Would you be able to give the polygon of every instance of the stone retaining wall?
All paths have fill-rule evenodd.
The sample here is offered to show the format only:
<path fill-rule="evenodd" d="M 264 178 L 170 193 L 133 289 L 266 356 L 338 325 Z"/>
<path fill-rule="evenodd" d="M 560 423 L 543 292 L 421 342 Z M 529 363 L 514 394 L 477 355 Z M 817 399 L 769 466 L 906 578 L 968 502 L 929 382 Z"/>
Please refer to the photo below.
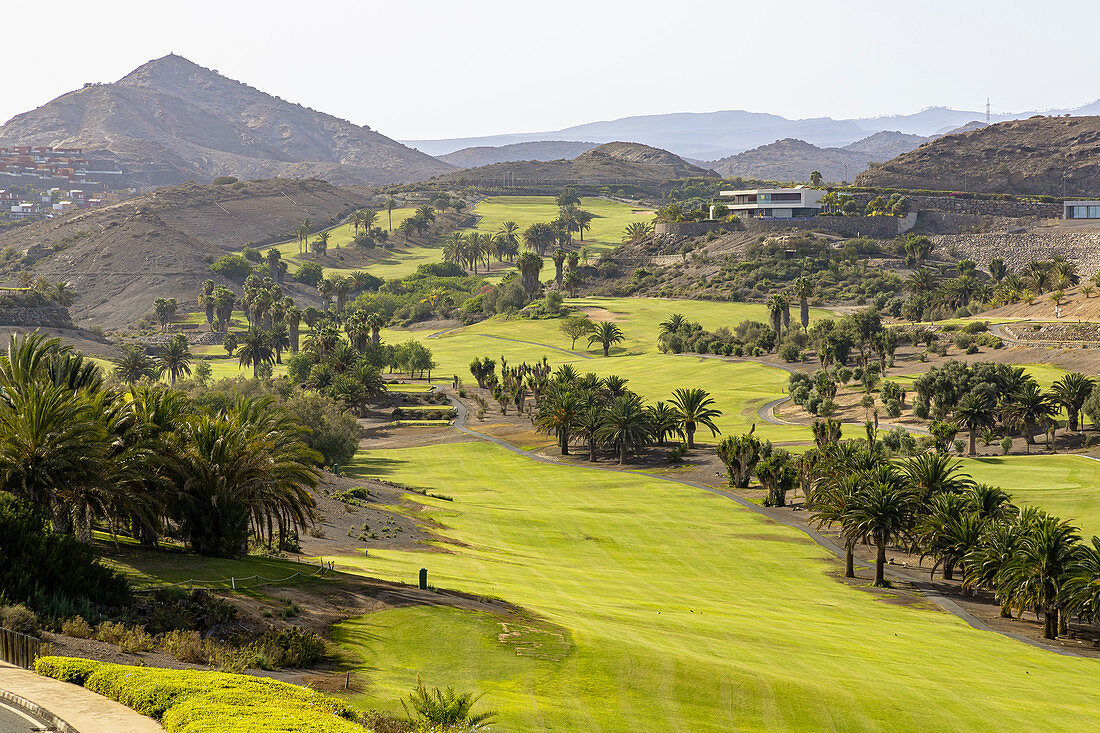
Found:
<path fill-rule="evenodd" d="M 664 237 L 693 237 L 705 235 L 709 231 L 725 230 L 730 231 L 744 231 L 765 234 L 779 232 L 799 231 L 828 233 L 844 237 L 869 237 L 881 239 L 892 239 L 912 226 L 915 219 L 883 216 L 875 217 L 845 217 L 819 216 L 806 218 L 778 219 L 744 218 L 735 223 L 713 221 L 691 222 L 657 222 L 654 227 L 654 234 Z"/>
<path fill-rule="evenodd" d="M 9 307 L 0 307 L 0 325 L 7 326 L 24 326 L 33 328 L 40 327 L 73 328 L 69 311 L 65 308 L 54 306 L 30 307 L 13 306 Z"/>
<path fill-rule="evenodd" d="M 1100 271 L 1100 233 L 1060 231 L 1012 234 L 994 233 L 947 235 L 934 235 L 930 237 L 941 253 L 953 248 L 958 257 L 972 259 L 984 270 L 993 257 L 1001 257 L 1008 267 L 1009 272 L 1018 272 L 1031 261 L 1050 258 L 1059 253 L 1076 264 L 1081 278 L 1085 279 Z"/>

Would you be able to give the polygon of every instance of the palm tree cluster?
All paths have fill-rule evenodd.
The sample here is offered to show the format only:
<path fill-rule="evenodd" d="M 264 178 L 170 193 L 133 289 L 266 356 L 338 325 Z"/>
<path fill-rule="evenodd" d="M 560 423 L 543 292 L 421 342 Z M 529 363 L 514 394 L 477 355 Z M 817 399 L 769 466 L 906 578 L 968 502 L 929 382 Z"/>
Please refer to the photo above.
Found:
<path fill-rule="evenodd" d="M 327 319 L 317 321 L 304 341 L 302 349 L 288 361 L 288 376 L 305 387 L 327 394 L 360 416 L 364 416 L 369 405 L 377 402 L 385 393 L 386 387 L 380 368 L 395 362 L 408 362 L 408 356 L 400 354 L 394 347 L 384 345 L 378 338 L 378 331 L 387 322 L 376 314 L 356 314 L 347 323 L 347 340 L 343 337 L 334 323 Z M 428 368 L 434 365 L 428 352 Z"/>
<path fill-rule="evenodd" d="M 861 440 L 822 443 L 803 456 L 807 506 L 817 524 L 838 527 L 846 549 L 846 576 L 854 577 L 854 548 L 862 541 L 876 546 L 875 585 L 885 585 L 886 549 L 890 545 L 935 561 L 930 572 L 940 571 L 946 581 L 961 571 L 964 593 L 980 588 L 991 590 L 1001 606 L 1003 616 L 1030 611 L 1044 616 L 1044 635 L 1049 639 L 1065 633 L 1071 616 L 1090 622 L 1100 621 L 1100 537 L 1084 544 L 1076 527 L 1039 509 L 1017 507 L 1003 489 L 977 483 L 946 455 L 930 452 L 897 461 L 890 461 L 879 446 Z"/>
<path fill-rule="evenodd" d="M 98 366 L 58 340 L 36 333 L 13 335 L 0 359 L 0 489 L 42 507 L 52 518 L 54 530 L 90 542 L 95 525 L 153 544 L 168 531 L 180 534 L 197 553 L 230 556 L 245 552 L 250 535 L 268 543 L 309 525 L 315 518 L 310 490 L 317 485 L 319 456 L 303 443 L 304 429 L 268 399 L 239 399 L 225 409 L 210 412 L 165 385 L 144 385 L 121 389 L 108 384 Z"/>
<path fill-rule="evenodd" d="M 408 217 L 399 223 L 397 229 L 404 237 L 406 245 L 414 231 L 419 236 L 423 236 L 425 230 L 429 230 L 436 220 L 436 210 L 430 205 L 422 205 L 416 209 L 413 215 Z"/>
<path fill-rule="evenodd" d="M 15 302 L 25 307 L 38 307 L 51 303 L 55 303 L 64 308 L 72 306 L 77 297 L 77 293 L 70 283 L 66 281 L 53 281 L 41 276 L 37 277 L 33 276 L 27 271 L 20 271 L 19 276 L 19 289 L 8 290 L 4 296 L 0 296 L 0 300 L 10 298 Z"/>
<path fill-rule="evenodd" d="M 968 431 L 971 456 L 975 453 L 976 434 L 984 429 L 1000 430 L 1005 435 L 1021 433 L 1029 450 L 1037 431 L 1043 430 L 1049 447 L 1062 409 L 1067 413 L 1067 428 L 1075 433 L 1079 428 L 1082 409 L 1094 391 L 1095 382 L 1092 378 L 1077 372 L 1068 373 L 1055 382 L 1049 391 L 1042 390 L 1037 381 L 1022 368 L 987 362 L 967 363 L 951 360 L 939 367 L 933 367 L 914 382 L 916 397 L 913 410 L 918 416 L 946 420 L 950 417 L 957 427 Z"/>
<path fill-rule="evenodd" d="M 722 414 L 709 393 L 699 388 L 680 388 L 675 390 L 668 402 L 660 401 L 650 405 L 626 386 L 629 381 L 616 375 L 601 378 L 593 373 L 579 374 L 570 364 L 562 365 L 553 370 L 545 359 L 531 366 L 526 363 L 510 367 L 502 356 L 499 379 L 494 360 L 487 358 L 476 359 L 471 365 L 471 373 L 481 387 L 491 391 L 504 413 L 511 404 L 521 413 L 528 412 L 539 430 L 556 437 L 562 455 L 567 455 L 573 442 L 585 445 L 590 461 L 596 461 L 600 449 L 606 449 L 618 457 L 619 464 L 623 464 L 641 449 L 653 443 L 663 447 L 671 436 L 685 439 L 687 450 L 695 448 L 695 436 L 699 429 L 709 429 L 714 436 L 720 432 L 715 422 Z M 534 403 L 528 406 L 528 395 Z"/>

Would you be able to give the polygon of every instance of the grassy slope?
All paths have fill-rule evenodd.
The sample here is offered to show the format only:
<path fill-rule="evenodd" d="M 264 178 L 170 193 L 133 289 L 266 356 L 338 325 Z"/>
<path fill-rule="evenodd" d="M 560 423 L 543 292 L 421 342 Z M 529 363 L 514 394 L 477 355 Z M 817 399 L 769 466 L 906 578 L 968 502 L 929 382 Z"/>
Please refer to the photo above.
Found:
<path fill-rule="evenodd" d="M 512 363 L 537 361 L 545 355 L 552 364 L 572 363 L 579 372 L 593 371 L 603 375 L 614 373 L 629 379 L 630 386 L 651 401 L 667 400 L 674 388 L 700 386 L 711 392 L 725 414 L 717 423 L 724 433 L 745 432 L 753 422 L 761 423 L 755 413 L 760 405 L 784 394 L 788 375 L 783 370 L 750 362 L 733 363 L 687 355 L 663 355 L 655 349 L 659 324 L 671 312 L 679 310 L 712 331 L 723 325 L 734 326 L 747 318 L 767 322 L 766 306 L 757 304 L 641 299 L 588 298 L 568 302 L 576 306 L 604 308 L 618 314 L 627 342 L 611 350 L 612 357 L 605 359 L 598 345 L 589 349 L 584 340 L 577 342 L 577 350 L 592 358 L 567 353 L 571 342 L 559 332 L 561 319 L 531 320 L 510 320 L 494 319 L 427 340 L 431 332 L 389 330 L 383 336 L 391 344 L 411 338 L 425 339 L 439 365 L 435 375 L 448 379 L 455 373 L 470 383 L 469 364 L 475 357 L 490 356 L 498 361 L 502 354 Z M 759 424 L 757 431 L 774 440 L 800 440 L 810 438 L 807 428 Z M 832 315 L 826 311 L 812 310 L 811 321 Z"/>
<path fill-rule="evenodd" d="M 1039 455 L 1033 456 L 1014 456 L 963 460 L 965 469 L 975 480 L 1005 488 L 1018 504 L 1026 504 L 1038 506 L 1080 527 L 1084 536 L 1100 535 L 1100 462 L 1078 455 Z"/>
<path fill-rule="evenodd" d="M 451 610 L 403 609 L 374 614 L 340 627 L 338 638 L 361 654 L 372 685 L 357 703 L 384 706 L 411 687 L 417 671 L 429 682 L 487 691 L 486 705 L 502 711 L 501 727 L 511 730 L 620 730 L 843 729 L 947 730 L 1088 729 L 1100 718 L 1091 701 L 1100 676 L 1100 662 L 1058 656 L 991 633 L 975 631 L 949 614 L 894 605 L 830 579 L 838 564 L 800 533 L 760 518 L 725 499 L 690 488 L 633 476 L 534 463 L 493 446 L 467 443 L 362 454 L 359 471 L 444 491 L 456 501 L 423 500 L 460 544 L 434 554 L 381 551 L 340 561 L 374 575 L 411 581 L 423 565 L 438 586 L 505 597 L 568 629 L 576 646 L 562 661 L 530 660 L 494 640 L 500 628 L 484 618 Z"/>

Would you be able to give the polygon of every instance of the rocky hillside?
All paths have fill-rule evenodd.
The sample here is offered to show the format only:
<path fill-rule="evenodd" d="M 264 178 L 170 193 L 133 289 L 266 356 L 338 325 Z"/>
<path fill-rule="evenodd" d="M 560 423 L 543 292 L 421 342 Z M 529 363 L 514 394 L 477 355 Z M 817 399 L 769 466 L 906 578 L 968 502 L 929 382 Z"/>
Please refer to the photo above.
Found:
<path fill-rule="evenodd" d="M 369 129 L 280 99 L 195 64 L 179 56 L 169 55 L 142 65 L 116 83 L 88 85 L 14 118 L 0 128 L 0 145 L 50 145 L 82 148 L 89 154 L 119 161 L 131 185 L 165 185 L 189 180 L 210 181 L 217 176 L 230 175 L 243 179 L 276 177 L 321 178 L 337 184 L 377 184 L 420 180 L 451 170 L 451 166 Z"/>
<path fill-rule="evenodd" d="M 748 179 L 806 182 L 813 171 L 820 171 L 827 182 L 850 181 L 873 162 L 887 160 L 903 152 L 914 149 L 929 138 L 892 131 L 883 131 L 845 146 L 822 148 L 802 140 L 787 138 L 754 149 L 705 164 L 727 177 L 737 176 Z"/>
<path fill-rule="evenodd" d="M 50 279 L 70 281 L 79 296 L 70 311 L 79 324 L 116 328 L 126 326 L 148 313 L 156 297 L 171 297 L 193 306 L 199 284 L 212 275 L 208 267 L 216 258 L 244 247 L 283 239 L 300 219 L 311 218 L 316 229 L 330 224 L 357 207 L 370 203 L 362 192 L 315 180 L 301 181 L 273 180 L 251 182 L 235 191 L 232 187 L 189 183 L 163 189 L 117 204 L 27 225 L 0 233 L 0 251 L 11 246 L 24 255 L 17 265 Z"/>
<path fill-rule="evenodd" d="M 1036 117 L 1024 120 L 1004 122 L 962 133 L 945 136 L 862 173 L 857 180 L 857 185 L 1000 193 L 1035 194 L 1081 196 L 1100 196 L 1100 116 L 1078 117 Z"/>
<path fill-rule="evenodd" d="M 440 160 L 460 168 L 472 168 L 504 162 L 529 161 L 546 161 L 572 159 L 596 147 L 598 143 L 564 141 L 538 141 L 496 146 L 481 146 L 464 148 L 451 153 L 437 156 Z"/>
<path fill-rule="evenodd" d="M 560 182 L 565 183 L 611 184 L 628 182 L 636 185 L 657 184 L 676 179 L 694 177 L 717 177 L 714 172 L 692 164 L 665 150 L 635 143 L 613 142 L 593 148 L 570 160 L 506 162 L 451 173 L 433 180 L 442 184 L 456 183 L 462 180 L 472 183 L 508 181 L 515 184 L 546 183 Z"/>

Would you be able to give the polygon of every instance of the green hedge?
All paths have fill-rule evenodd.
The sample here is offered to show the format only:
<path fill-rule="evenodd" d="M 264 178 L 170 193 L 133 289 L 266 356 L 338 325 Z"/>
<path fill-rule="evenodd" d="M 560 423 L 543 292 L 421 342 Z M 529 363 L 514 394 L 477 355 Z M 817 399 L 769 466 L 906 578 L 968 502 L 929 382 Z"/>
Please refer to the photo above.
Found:
<path fill-rule="evenodd" d="M 319 733 L 364 733 L 364 728 L 353 721 L 356 713 L 348 706 L 313 690 L 267 678 L 196 670 L 177 670 L 137 667 L 60 657 L 41 657 L 35 664 L 36 673 L 60 680 L 80 684 L 92 691 L 117 701 L 142 714 L 160 721 L 168 733 Z"/>

